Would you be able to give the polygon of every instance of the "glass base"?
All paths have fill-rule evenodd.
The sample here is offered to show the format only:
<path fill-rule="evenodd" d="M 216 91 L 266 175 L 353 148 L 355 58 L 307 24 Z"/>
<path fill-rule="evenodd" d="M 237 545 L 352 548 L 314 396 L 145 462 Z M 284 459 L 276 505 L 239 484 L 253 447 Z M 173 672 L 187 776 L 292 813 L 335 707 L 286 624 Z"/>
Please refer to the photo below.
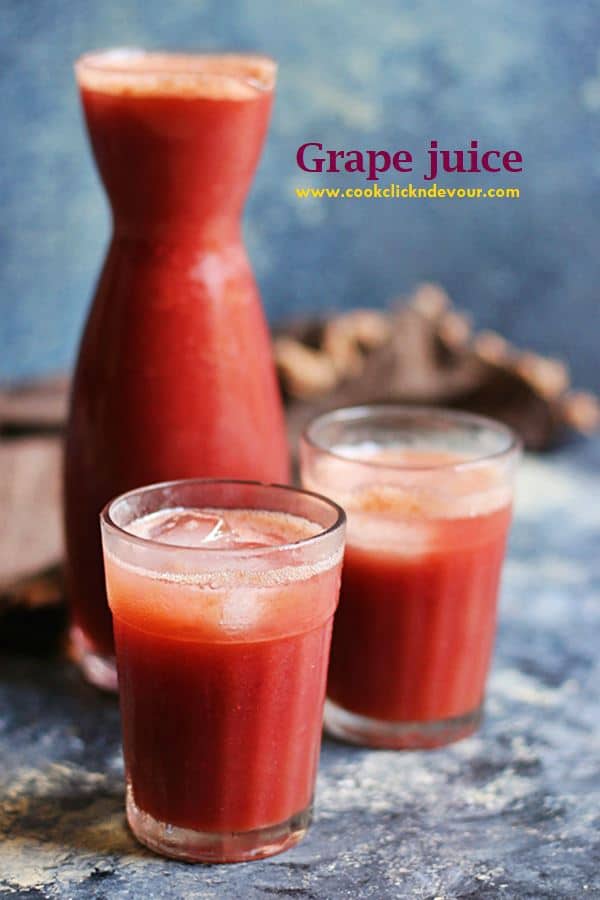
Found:
<path fill-rule="evenodd" d="M 374 719 L 349 712 L 327 698 L 324 713 L 324 725 L 327 732 L 332 736 L 353 744 L 384 749 L 430 749 L 448 744 L 469 736 L 479 728 L 483 717 L 483 704 L 468 714 L 443 720 L 431 721 L 392 722 Z"/>
<path fill-rule="evenodd" d="M 166 824 L 140 809 L 135 803 L 131 787 L 128 783 L 126 794 L 126 807 L 128 823 L 135 837 L 148 848 L 161 855 L 190 862 L 215 863 L 233 863 L 260 859 L 277 854 L 294 846 L 304 837 L 312 818 L 312 805 L 279 824 L 244 832 L 205 832 Z"/>
<path fill-rule="evenodd" d="M 104 656 L 91 649 L 89 643 L 78 626 L 72 626 L 69 633 L 71 657 L 79 667 L 87 681 L 104 690 L 116 692 L 118 687 L 116 660 L 114 655 Z"/>

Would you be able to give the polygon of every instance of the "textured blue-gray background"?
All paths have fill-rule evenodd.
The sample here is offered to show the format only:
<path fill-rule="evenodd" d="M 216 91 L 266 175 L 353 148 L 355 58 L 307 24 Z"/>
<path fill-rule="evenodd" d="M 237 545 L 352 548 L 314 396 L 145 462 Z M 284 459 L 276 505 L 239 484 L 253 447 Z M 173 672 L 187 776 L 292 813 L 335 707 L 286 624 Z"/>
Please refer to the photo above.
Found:
<path fill-rule="evenodd" d="M 265 50 L 281 62 L 278 96 L 269 141 L 247 210 L 246 234 L 271 321 L 306 312 L 362 304 L 378 306 L 423 279 L 439 280 L 481 325 L 495 327 L 523 343 L 566 356 L 580 384 L 600 388 L 598 357 L 600 256 L 598 219 L 600 215 L 600 20 L 597 0 L 481 0 L 477 3 L 428 0 L 366 4 L 357 0 L 307 0 L 283 3 L 272 0 L 104 0 L 100 3 L 83 0 L 1 0 L 1 85 L 0 380 L 41 374 L 70 365 L 108 235 L 107 211 L 86 144 L 72 77 L 72 59 L 88 48 L 117 44 Z M 419 155 L 431 137 L 452 148 L 477 137 L 482 145 L 521 150 L 526 161 L 523 176 L 495 176 L 495 184 L 516 184 L 522 189 L 519 201 L 297 201 L 292 188 L 315 181 L 299 178 L 294 151 L 305 140 L 320 140 L 330 148 L 372 147 L 407 148 Z M 463 176 L 461 184 L 485 184 L 480 176 Z M 342 176 L 330 176 L 321 183 L 340 184 Z"/>

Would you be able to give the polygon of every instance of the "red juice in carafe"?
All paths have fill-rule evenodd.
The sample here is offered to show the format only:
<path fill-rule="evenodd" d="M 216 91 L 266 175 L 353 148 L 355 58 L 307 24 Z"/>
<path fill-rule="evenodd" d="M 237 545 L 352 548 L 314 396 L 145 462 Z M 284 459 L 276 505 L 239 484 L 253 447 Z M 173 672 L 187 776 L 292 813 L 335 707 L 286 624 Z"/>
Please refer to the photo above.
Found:
<path fill-rule="evenodd" d="M 288 481 L 288 452 L 269 339 L 258 292 L 241 237 L 240 216 L 268 127 L 276 69 L 269 59 L 253 56 L 188 56 L 124 50 L 88 54 L 77 63 L 77 78 L 94 156 L 112 208 L 113 235 L 82 340 L 74 381 L 66 453 L 65 506 L 69 590 L 76 648 L 88 676 L 96 682 L 114 686 L 110 671 L 113 638 L 103 581 L 98 521 L 99 510 L 111 497 L 133 487 L 162 480 L 196 476 L 236 477 L 281 482 Z"/>

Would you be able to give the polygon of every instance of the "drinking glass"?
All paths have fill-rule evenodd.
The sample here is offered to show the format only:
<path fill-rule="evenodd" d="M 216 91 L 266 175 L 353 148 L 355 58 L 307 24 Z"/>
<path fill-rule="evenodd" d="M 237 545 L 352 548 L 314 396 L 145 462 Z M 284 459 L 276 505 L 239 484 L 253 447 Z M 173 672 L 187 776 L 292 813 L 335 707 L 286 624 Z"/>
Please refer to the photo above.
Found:
<path fill-rule="evenodd" d="M 520 450 L 518 440 L 508 427 L 484 417 L 439 409 L 376 405 L 337 410 L 318 417 L 307 427 L 300 444 L 302 484 L 309 489 L 325 492 L 346 509 L 349 522 L 340 601 L 334 624 L 325 713 L 325 726 L 331 733 L 352 742 L 388 748 L 434 747 L 473 733 L 481 721 L 485 686 L 494 642 L 498 588 L 511 516 L 514 472 Z"/>
<path fill-rule="evenodd" d="M 228 480 L 187 480 L 143 487 L 120 496 L 103 509 L 101 521 L 107 592 L 113 617 L 121 705 L 128 822 L 138 840 L 164 855 L 195 861 L 228 862 L 264 857 L 293 846 L 303 836 L 309 824 L 319 751 L 332 619 L 338 600 L 346 515 L 335 503 L 317 495 L 287 487 Z"/>

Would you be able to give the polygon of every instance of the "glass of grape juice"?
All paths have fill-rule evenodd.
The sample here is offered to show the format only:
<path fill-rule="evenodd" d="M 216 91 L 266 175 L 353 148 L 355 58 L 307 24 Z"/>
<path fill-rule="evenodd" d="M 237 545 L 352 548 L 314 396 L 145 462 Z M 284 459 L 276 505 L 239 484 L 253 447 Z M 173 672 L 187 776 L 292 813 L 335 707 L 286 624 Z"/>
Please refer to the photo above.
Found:
<path fill-rule="evenodd" d="M 270 856 L 298 843 L 309 825 L 319 752 L 332 619 L 338 600 L 346 518 L 340 507 L 323 497 L 293 488 L 227 480 L 187 480 L 143 487 L 116 498 L 100 514 L 107 590 L 114 623 L 126 778 L 127 819 L 134 834 L 143 844 L 164 855 L 192 861 L 233 862 Z"/>
<path fill-rule="evenodd" d="M 438 746 L 471 734 L 481 722 L 485 688 L 494 643 L 498 588 L 511 516 L 514 474 L 520 451 L 519 441 L 508 427 L 489 419 L 455 411 L 385 405 L 340 409 L 316 418 L 305 431 L 301 443 L 302 484 L 308 489 L 325 492 L 346 509 L 348 524 L 340 602 L 334 623 L 324 724 L 330 733 L 351 742 L 385 748 L 424 748 Z"/>

